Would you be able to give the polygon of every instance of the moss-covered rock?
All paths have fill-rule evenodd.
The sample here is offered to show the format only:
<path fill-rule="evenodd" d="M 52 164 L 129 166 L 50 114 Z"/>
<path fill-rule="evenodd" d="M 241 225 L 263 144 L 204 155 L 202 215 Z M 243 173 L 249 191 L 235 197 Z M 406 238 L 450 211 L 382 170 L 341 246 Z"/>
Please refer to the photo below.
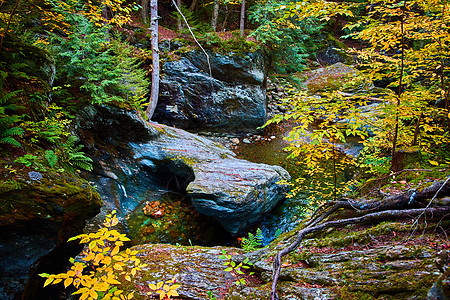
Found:
<path fill-rule="evenodd" d="M 448 292 L 448 250 L 440 250 L 446 247 L 446 236 L 435 230 L 437 224 L 430 220 L 425 224 L 420 224 L 415 232 L 408 220 L 384 221 L 378 224 L 350 225 L 344 228 L 330 230 L 307 237 L 299 248 L 283 259 L 280 279 L 277 286 L 279 299 L 356 299 L 428 299 L 437 299 Z M 239 249 L 224 247 L 209 248 L 203 247 L 177 247 L 169 245 L 143 245 L 134 247 L 149 266 L 135 282 L 127 286 L 126 290 L 136 290 L 142 298 L 147 291 L 146 284 L 174 278 L 183 286 L 179 289 L 182 299 L 207 299 L 208 291 L 218 299 L 269 299 L 272 276 L 273 258 L 277 252 L 293 242 L 297 231 L 305 225 L 301 224 L 297 229 L 282 235 L 265 248 L 245 254 Z M 239 263 L 247 257 L 253 265 L 252 270 L 255 274 L 251 276 L 242 275 L 246 282 L 245 286 L 232 284 L 241 277 L 230 276 L 224 271 L 223 260 L 219 258 L 222 251 L 232 255 L 232 259 Z M 337 218 L 348 216 L 350 211 L 343 211 Z M 340 238 L 343 242 L 337 243 Z"/>
<path fill-rule="evenodd" d="M 319 92 L 332 91 L 337 89 L 349 92 L 357 92 L 366 91 L 374 88 L 373 83 L 362 75 L 359 71 L 352 67 L 339 62 L 330 66 L 305 73 L 300 76 L 305 79 L 303 85 L 312 94 Z"/>
<path fill-rule="evenodd" d="M 70 237 L 81 233 L 86 219 L 97 214 L 102 204 L 100 196 L 89 183 L 76 175 L 71 173 L 37 172 L 31 169 L 12 164 L 1 162 L 0 167 L 0 269 L 0 299 L 11 299 L 20 295 L 26 284 L 27 288 L 22 295 L 26 299 L 37 297 L 35 288 L 42 287 L 43 283 L 33 272 L 39 265 L 42 257 L 50 255 L 56 261 L 57 251 L 67 251 L 60 248 Z M 62 266 L 66 261 L 58 261 L 58 265 Z"/>

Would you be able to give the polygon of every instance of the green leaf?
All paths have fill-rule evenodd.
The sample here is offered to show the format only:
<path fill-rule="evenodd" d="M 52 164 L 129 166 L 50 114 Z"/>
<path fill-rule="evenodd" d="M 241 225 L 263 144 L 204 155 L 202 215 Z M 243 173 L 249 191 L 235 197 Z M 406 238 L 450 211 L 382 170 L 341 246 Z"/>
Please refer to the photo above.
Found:
<path fill-rule="evenodd" d="M 58 158 L 54 152 L 55 151 L 49 150 L 48 149 L 45 153 L 45 158 L 46 158 L 48 162 L 50 167 L 53 168 L 56 164 L 58 162 Z"/>

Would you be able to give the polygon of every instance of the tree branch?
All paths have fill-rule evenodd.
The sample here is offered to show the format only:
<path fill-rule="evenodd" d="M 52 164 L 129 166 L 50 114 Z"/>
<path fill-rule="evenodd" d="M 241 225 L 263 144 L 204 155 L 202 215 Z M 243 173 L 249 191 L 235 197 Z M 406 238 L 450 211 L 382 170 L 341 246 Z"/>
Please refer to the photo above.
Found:
<path fill-rule="evenodd" d="M 311 233 L 319 231 L 331 227 L 341 227 L 349 224 L 353 224 L 377 221 L 402 217 L 412 217 L 421 215 L 427 213 L 436 216 L 444 215 L 450 213 L 450 207 L 440 207 L 436 208 L 427 208 L 403 210 L 390 210 L 368 214 L 360 217 L 331 221 L 312 227 L 306 228 L 300 231 L 295 241 L 290 245 L 279 252 L 274 259 L 272 280 L 271 300 L 279 300 L 278 296 L 276 292 L 276 287 L 281 271 L 281 258 L 293 251 L 299 246 L 305 236 Z"/>

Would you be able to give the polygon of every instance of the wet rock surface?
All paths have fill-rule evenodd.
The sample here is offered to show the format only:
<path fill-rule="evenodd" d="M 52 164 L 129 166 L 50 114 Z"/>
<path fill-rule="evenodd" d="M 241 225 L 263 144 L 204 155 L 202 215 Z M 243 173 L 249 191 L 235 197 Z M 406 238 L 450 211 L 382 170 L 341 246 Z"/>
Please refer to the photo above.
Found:
<path fill-rule="evenodd" d="M 95 170 L 100 177 L 94 179 L 106 198 L 112 196 L 116 200 L 108 201 L 111 205 L 121 207 L 124 212 L 131 212 L 144 200 L 149 197 L 147 184 L 156 176 L 172 189 L 186 193 L 196 210 L 205 215 L 213 217 L 230 233 L 236 233 L 271 210 L 284 196 L 288 186 L 279 183 L 280 180 L 290 180 L 289 174 L 281 167 L 252 163 L 237 158 L 233 152 L 206 138 L 178 129 L 154 123 L 137 122 L 136 117 L 119 110 L 109 108 L 87 109 L 84 117 L 88 119 L 83 121 L 80 129 L 86 140 L 99 141 L 88 146 L 98 158 Z M 119 192 L 111 195 L 107 186 L 114 185 Z M 133 195 L 139 195 L 131 199 L 126 196 L 134 189 Z M 128 131 L 119 128 L 134 128 Z M 103 158 L 98 154 L 103 153 Z"/>

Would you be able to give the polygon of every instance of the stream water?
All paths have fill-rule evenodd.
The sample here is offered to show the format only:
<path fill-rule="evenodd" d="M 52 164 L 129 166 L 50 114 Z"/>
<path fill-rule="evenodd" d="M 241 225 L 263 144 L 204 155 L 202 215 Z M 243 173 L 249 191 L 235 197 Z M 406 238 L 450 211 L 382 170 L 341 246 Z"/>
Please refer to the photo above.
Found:
<path fill-rule="evenodd" d="M 293 179 L 305 176 L 304 172 L 296 165 L 294 159 L 288 159 L 289 153 L 283 150 L 288 144 L 284 139 L 292 128 L 292 124 L 280 124 L 266 129 L 263 136 L 258 140 L 254 140 L 250 143 L 239 143 L 234 151 L 238 157 L 256 163 L 263 163 L 271 165 L 279 165 L 288 171 Z M 303 195 L 300 194 L 295 197 L 286 199 L 278 205 L 258 223 L 252 226 L 249 230 L 254 232 L 256 228 L 260 228 L 262 232 L 262 238 L 263 245 L 267 245 L 280 234 L 292 230 L 301 220 L 304 214 L 305 207 L 309 204 Z M 243 232 L 242 235 L 245 236 L 247 232 Z"/>

